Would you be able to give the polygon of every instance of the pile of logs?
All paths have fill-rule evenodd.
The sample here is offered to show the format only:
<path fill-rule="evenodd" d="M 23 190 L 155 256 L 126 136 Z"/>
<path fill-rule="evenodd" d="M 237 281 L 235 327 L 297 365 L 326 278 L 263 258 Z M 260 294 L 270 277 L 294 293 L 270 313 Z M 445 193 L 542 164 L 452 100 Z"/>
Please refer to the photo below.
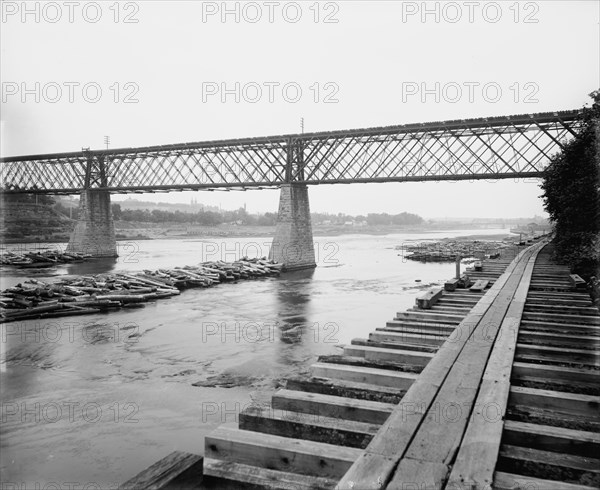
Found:
<path fill-rule="evenodd" d="M 65 263 L 81 262 L 93 257 L 88 254 L 72 253 L 64 253 L 57 251 L 47 250 L 45 251 L 17 253 L 10 251 L 6 251 L 0 255 L 0 264 L 24 268 L 43 268 Z"/>
<path fill-rule="evenodd" d="M 453 262 L 458 258 L 475 257 L 481 259 L 486 258 L 497 257 L 500 250 L 511 245 L 507 242 L 489 241 L 465 241 L 446 240 L 434 242 L 426 242 L 413 245 L 403 245 L 395 248 L 410 252 L 404 256 L 408 259 L 424 262 Z"/>
<path fill-rule="evenodd" d="M 150 270 L 128 274 L 124 273 L 104 274 L 63 279 L 51 284 L 32 279 L 0 292 L 0 323 L 30 319 L 47 318 L 96 313 L 118 308 L 143 306 L 143 303 L 180 294 L 181 289 L 212 286 L 221 282 L 275 275 L 281 272 L 282 265 L 263 259 L 250 259 L 244 258 L 236 262 L 228 263 L 220 261 L 203 263 L 196 266 L 186 266 L 181 268 Z"/>

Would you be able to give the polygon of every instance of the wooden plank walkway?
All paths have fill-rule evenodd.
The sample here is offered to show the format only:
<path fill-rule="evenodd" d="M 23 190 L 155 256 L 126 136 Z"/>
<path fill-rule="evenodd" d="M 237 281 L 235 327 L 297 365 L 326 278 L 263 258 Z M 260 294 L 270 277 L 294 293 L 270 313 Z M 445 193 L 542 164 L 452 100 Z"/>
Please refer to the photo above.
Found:
<path fill-rule="evenodd" d="M 539 242 L 517 254 L 483 262 L 479 271 L 468 271 L 470 281 L 489 281 L 484 292 L 464 288 L 434 293 L 369 334 L 368 338 L 353 340 L 339 356 L 322 356 L 311 368 L 311 376 L 289 379 L 285 387 L 273 395 L 270 407 L 248 409 L 240 415 L 238 428 L 222 427 L 206 438 L 203 483 L 197 488 L 320 488 L 359 489 L 554 488 L 570 490 L 600 487 L 600 361 L 600 313 L 591 304 L 589 296 L 571 284 L 568 268 L 551 263 L 552 246 Z"/>

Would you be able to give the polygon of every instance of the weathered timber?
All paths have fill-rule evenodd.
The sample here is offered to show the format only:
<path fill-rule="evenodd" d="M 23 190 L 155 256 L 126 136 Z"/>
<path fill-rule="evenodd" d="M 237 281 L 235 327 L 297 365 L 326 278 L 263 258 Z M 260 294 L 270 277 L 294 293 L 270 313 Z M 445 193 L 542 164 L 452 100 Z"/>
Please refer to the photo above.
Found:
<path fill-rule="evenodd" d="M 469 288 L 470 291 L 474 291 L 479 292 L 486 290 L 485 289 L 488 285 L 489 281 L 485 280 L 477 280 L 474 284 L 474 285 Z"/>
<path fill-rule="evenodd" d="M 432 306 L 441 298 L 443 293 L 443 289 L 437 288 L 429 291 L 415 300 L 417 307 L 421 309 L 428 309 Z"/>
<path fill-rule="evenodd" d="M 179 451 L 175 451 L 164 458 L 155 463 L 118 487 L 125 490 L 138 490 L 140 489 L 155 490 L 167 489 L 172 490 L 201 489 L 203 474 L 203 458 L 195 454 Z"/>

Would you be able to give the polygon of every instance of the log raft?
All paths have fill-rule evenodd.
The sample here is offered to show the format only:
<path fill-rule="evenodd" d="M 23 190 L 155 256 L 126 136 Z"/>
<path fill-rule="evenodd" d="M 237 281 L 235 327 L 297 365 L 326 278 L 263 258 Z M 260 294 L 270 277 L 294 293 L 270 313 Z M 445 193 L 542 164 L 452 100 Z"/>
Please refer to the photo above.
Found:
<path fill-rule="evenodd" d="M 119 273 L 91 276 L 69 277 L 50 284 L 36 279 L 31 279 L 0 292 L 0 323 L 16 321 L 98 313 L 121 308 L 139 307 L 148 302 L 171 297 L 188 288 L 209 287 L 223 282 L 277 275 L 281 272 L 282 265 L 263 259 L 252 259 L 244 258 L 236 262 L 228 263 L 220 261 L 203 263 L 197 266 L 187 266 L 170 269 L 148 270 L 136 273 Z"/>
<path fill-rule="evenodd" d="M 7 250 L 0 254 L 0 265 L 11 266 L 19 268 L 45 268 L 55 266 L 59 264 L 83 262 L 92 259 L 92 255 L 73 252 L 65 253 L 58 251 L 47 250 L 35 252 L 33 251 L 20 253 Z"/>
<path fill-rule="evenodd" d="M 598 349 L 600 341 L 600 314 L 587 295 L 569 284 L 569 270 L 551 262 L 551 247 L 541 241 L 523 250 L 515 259 L 505 256 L 483 262 L 481 273 L 485 273 L 486 290 L 447 289 L 428 310 L 416 306 L 371 333 L 367 339 L 354 339 L 341 356 L 322 356 L 311 368 L 311 376 L 289 379 L 285 387 L 274 394 L 269 408 L 249 408 L 240 414 L 238 428 L 222 427 L 206 437 L 202 478 L 197 479 L 197 488 L 389 488 L 559 488 L 573 490 L 598 487 L 600 480 L 600 437 Z"/>

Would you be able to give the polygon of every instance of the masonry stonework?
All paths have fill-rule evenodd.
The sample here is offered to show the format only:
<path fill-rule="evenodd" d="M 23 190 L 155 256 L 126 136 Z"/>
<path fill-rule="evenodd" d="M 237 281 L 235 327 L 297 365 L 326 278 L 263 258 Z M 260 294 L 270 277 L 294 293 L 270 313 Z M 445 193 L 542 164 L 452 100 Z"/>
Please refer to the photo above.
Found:
<path fill-rule="evenodd" d="M 275 234 L 270 253 L 270 258 L 284 264 L 286 270 L 302 269 L 316 267 L 308 193 L 307 185 L 289 184 L 281 185 L 278 217 Z"/>
<path fill-rule="evenodd" d="M 117 257 L 117 251 L 113 219 L 110 200 L 110 193 L 106 191 L 85 190 L 80 194 L 79 219 L 71 236 L 66 251 L 89 254 L 95 257 Z"/>

